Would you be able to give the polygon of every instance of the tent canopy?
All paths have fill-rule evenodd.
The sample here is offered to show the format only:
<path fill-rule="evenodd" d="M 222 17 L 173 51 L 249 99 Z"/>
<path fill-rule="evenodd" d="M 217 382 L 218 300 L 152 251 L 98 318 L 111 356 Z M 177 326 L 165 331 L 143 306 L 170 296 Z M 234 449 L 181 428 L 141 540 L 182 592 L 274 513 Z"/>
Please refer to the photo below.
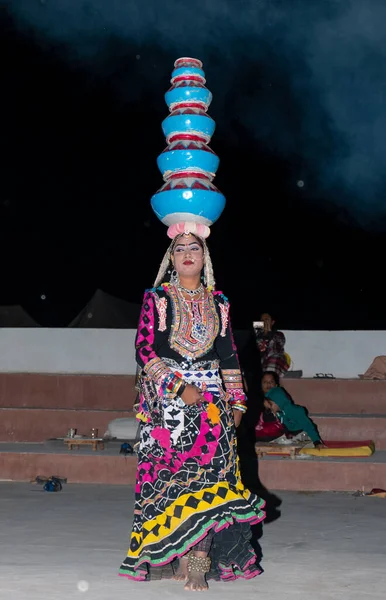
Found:
<path fill-rule="evenodd" d="M 82 311 L 78 315 L 68 326 L 72 328 L 84 328 L 133 329 L 137 328 L 138 324 L 141 305 L 127 302 L 104 292 L 98 289 Z"/>
<path fill-rule="evenodd" d="M 11 306 L 0 306 L 0 328 L 12 328 L 35 327 L 41 327 L 21 306 L 17 305 Z"/>

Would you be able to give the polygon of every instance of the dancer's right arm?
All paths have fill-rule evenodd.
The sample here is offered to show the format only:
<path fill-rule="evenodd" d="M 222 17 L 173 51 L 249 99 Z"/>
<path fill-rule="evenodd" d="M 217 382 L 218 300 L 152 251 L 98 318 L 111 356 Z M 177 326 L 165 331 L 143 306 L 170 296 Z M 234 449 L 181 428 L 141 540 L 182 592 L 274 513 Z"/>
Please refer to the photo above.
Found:
<path fill-rule="evenodd" d="M 160 396 L 167 396 L 171 398 L 179 394 L 184 402 L 189 405 L 197 403 L 202 399 L 198 389 L 194 386 L 185 384 L 183 379 L 174 373 L 157 354 L 154 348 L 155 332 L 158 327 L 158 319 L 154 294 L 151 290 L 146 292 L 143 301 L 135 343 L 136 353 L 136 360 L 138 364 L 149 378 L 157 385 Z"/>

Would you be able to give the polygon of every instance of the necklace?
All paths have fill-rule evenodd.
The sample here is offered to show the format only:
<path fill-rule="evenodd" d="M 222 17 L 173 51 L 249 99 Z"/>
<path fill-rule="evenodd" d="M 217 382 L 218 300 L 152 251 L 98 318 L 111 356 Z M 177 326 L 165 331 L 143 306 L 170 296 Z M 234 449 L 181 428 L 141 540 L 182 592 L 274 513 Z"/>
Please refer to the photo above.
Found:
<path fill-rule="evenodd" d="M 184 287 L 180 284 L 178 284 L 178 288 L 180 292 L 181 291 L 192 297 L 200 293 L 202 294 L 204 290 L 203 286 L 202 282 L 197 289 L 193 290 L 191 290 Z"/>
<path fill-rule="evenodd" d="M 192 319 L 191 337 L 198 342 L 203 343 L 207 342 L 208 332 L 207 328 L 204 323 L 199 307 L 199 303 L 202 302 L 202 310 L 204 310 L 204 303 L 203 303 L 205 295 L 202 283 L 197 290 L 187 290 L 181 286 L 178 287 L 179 294 L 185 306 L 188 313 Z M 192 297 L 195 294 L 200 293 L 201 298 L 194 300 L 193 298 L 188 300 L 183 295 L 182 291 L 189 293 Z"/>

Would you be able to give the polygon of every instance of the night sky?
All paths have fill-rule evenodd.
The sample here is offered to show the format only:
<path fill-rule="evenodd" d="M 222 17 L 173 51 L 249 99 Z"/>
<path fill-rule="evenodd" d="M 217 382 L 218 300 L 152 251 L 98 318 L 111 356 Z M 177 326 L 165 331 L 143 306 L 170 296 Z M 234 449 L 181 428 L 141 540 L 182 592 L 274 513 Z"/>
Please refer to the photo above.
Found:
<path fill-rule="evenodd" d="M 167 245 L 166 229 L 151 212 L 150 198 L 163 183 L 155 161 L 165 145 L 160 122 L 168 115 L 164 98 L 175 59 L 185 55 L 202 59 L 208 86 L 214 97 L 209 113 L 218 124 L 211 145 L 221 160 L 215 183 L 227 198 L 227 207 L 208 238 L 217 281 L 231 301 L 234 326 L 243 328 L 262 311 L 273 312 L 281 329 L 386 329 L 385 294 L 381 290 L 386 274 L 386 9 L 385 0 L 206 0 L 183 2 L 179 0 L 6 0 L 1 25 L 2 53 L 7 65 L 2 87 L 3 112 L 2 129 L 3 152 L 0 212 L 2 270 L 0 304 L 21 304 L 42 326 L 67 326 L 98 288 L 131 302 L 141 302 L 144 289 L 151 286 Z"/>

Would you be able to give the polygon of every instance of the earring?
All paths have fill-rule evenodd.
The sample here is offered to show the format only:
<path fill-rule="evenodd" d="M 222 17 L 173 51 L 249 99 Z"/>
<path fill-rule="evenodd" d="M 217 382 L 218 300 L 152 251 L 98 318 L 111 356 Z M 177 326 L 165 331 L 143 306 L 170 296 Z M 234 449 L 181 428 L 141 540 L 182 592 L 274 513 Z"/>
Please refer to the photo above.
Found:
<path fill-rule="evenodd" d="M 179 279 L 177 271 L 174 268 L 171 273 L 170 279 L 170 283 L 173 285 L 178 285 L 179 281 Z"/>

